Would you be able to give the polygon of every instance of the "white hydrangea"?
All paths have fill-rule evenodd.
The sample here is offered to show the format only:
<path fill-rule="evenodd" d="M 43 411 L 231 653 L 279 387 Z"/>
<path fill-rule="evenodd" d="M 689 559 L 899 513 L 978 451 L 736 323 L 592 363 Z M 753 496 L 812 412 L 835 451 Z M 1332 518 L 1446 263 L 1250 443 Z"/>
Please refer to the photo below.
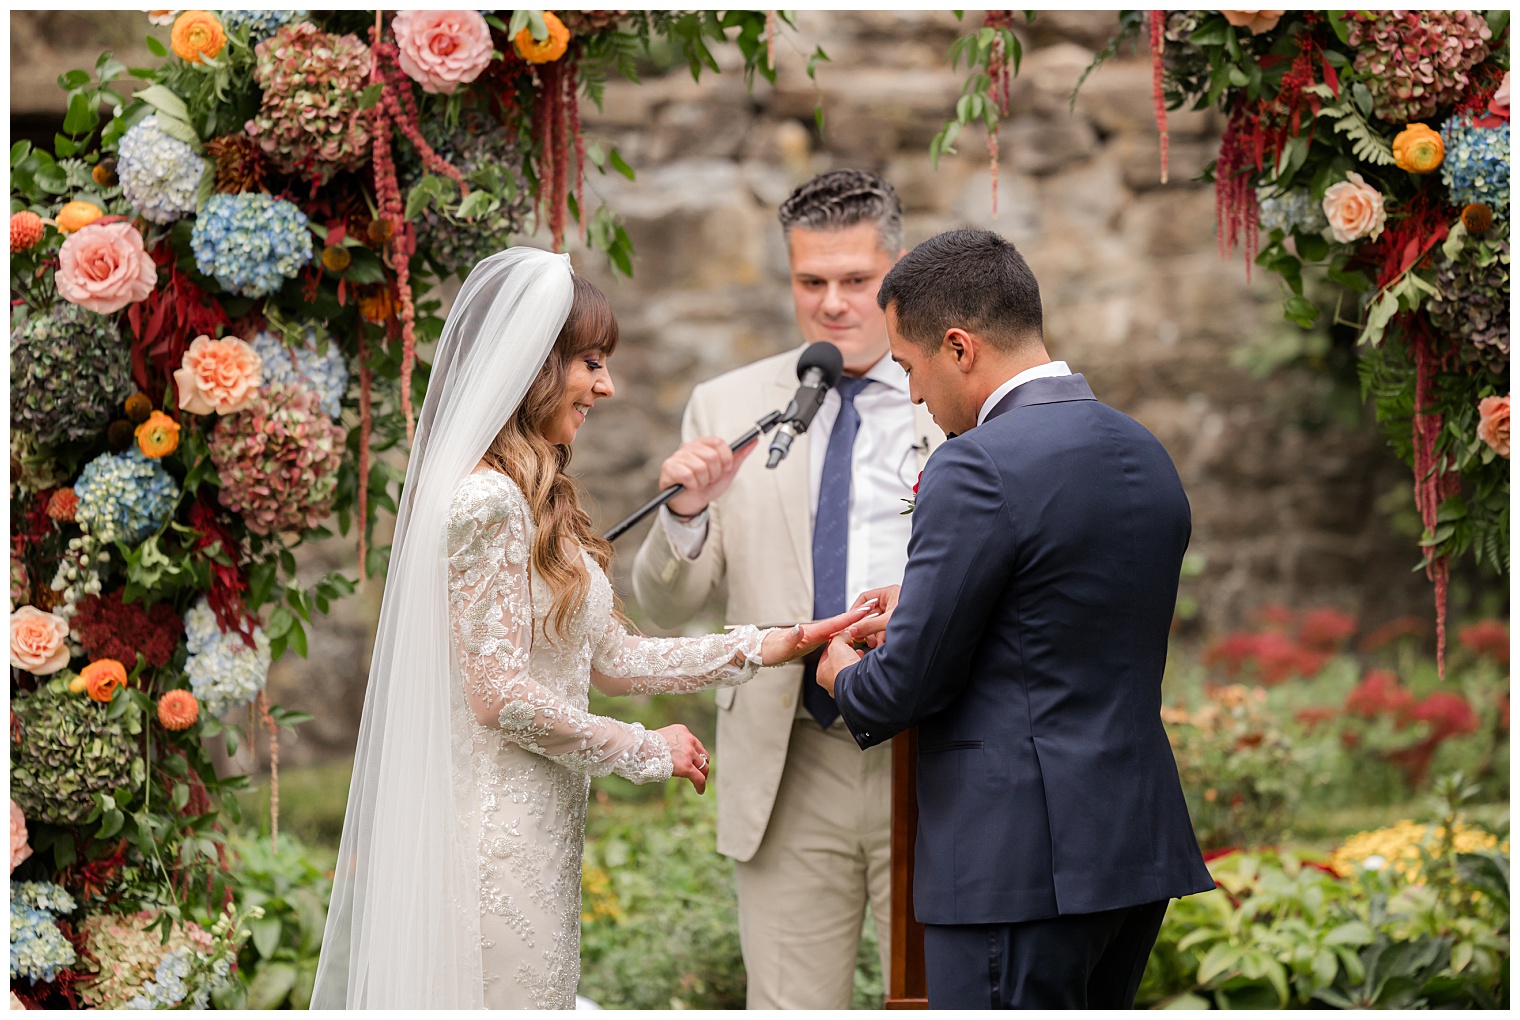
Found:
<path fill-rule="evenodd" d="M 117 172 L 123 195 L 150 222 L 166 224 L 195 211 L 197 194 L 205 163 L 189 144 L 171 136 L 163 130 L 156 115 L 151 115 L 129 129 L 119 142 Z"/>
<path fill-rule="evenodd" d="M 304 345 L 287 344 L 280 336 L 268 331 L 258 333 L 251 344 L 262 359 L 262 383 L 266 388 L 284 384 L 302 386 L 315 392 L 319 396 L 321 411 L 336 422 L 341 416 L 341 401 L 348 388 L 349 374 L 338 343 L 330 338 L 324 352 L 319 352 L 314 329 L 308 329 Z"/>
<path fill-rule="evenodd" d="M 223 633 L 206 599 L 202 597 L 185 615 L 187 647 L 190 653 L 185 668 L 193 693 L 205 711 L 219 717 L 236 708 L 249 704 L 265 688 L 272 659 L 269 639 L 261 628 L 254 626 L 255 647 L 250 649 L 238 632 Z"/>

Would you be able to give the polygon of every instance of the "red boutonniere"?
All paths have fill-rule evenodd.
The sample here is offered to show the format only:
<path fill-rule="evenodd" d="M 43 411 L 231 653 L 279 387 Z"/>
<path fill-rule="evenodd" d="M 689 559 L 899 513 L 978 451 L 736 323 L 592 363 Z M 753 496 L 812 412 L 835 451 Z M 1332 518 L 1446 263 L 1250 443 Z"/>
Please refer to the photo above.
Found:
<path fill-rule="evenodd" d="M 911 515 L 914 511 L 916 507 L 916 498 L 922 478 L 922 471 L 920 473 L 912 488 L 913 498 L 906 498 L 902 500 L 907 504 L 907 509 L 903 510 L 901 515 Z"/>

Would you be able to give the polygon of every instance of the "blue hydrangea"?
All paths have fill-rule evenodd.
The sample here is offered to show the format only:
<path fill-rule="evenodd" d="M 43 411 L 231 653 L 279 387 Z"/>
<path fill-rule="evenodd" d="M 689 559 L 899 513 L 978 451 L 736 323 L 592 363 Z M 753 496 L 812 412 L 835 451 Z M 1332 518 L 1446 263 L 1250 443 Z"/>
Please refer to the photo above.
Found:
<path fill-rule="evenodd" d="M 190 242 L 198 267 L 227 290 L 249 297 L 265 296 L 276 292 L 287 278 L 294 278 L 313 256 L 312 242 L 307 217 L 295 204 L 260 193 L 213 196 L 197 218 Z"/>
<path fill-rule="evenodd" d="M 1274 230 L 1281 230 L 1286 238 L 1295 229 L 1304 234 L 1318 234 L 1329 226 L 1321 202 L 1315 202 L 1308 191 L 1298 191 L 1277 195 L 1264 195 L 1258 188 L 1258 225 L 1262 234 L 1269 234 Z"/>
<path fill-rule="evenodd" d="M 157 114 L 147 117 L 127 131 L 119 143 L 117 171 L 123 195 L 150 222 L 166 224 L 195 211 L 198 187 L 206 165 L 189 144 L 166 133 L 161 126 Z"/>
<path fill-rule="evenodd" d="M 102 542 L 121 541 L 133 545 L 159 529 L 169 518 L 180 495 L 179 486 L 158 461 L 148 458 L 136 447 L 124 453 L 100 455 L 86 465 L 74 486 L 78 500 L 76 520 Z"/>
<path fill-rule="evenodd" d="M 262 382 L 265 387 L 289 384 L 306 388 L 318 394 L 322 412 L 336 421 L 341 415 L 341 401 L 348 389 L 349 375 L 340 347 L 333 339 L 328 341 L 325 352 L 319 352 L 315 330 L 308 328 L 304 345 L 288 345 L 281 337 L 271 332 L 259 332 L 251 344 L 262 359 Z"/>
<path fill-rule="evenodd" d="M 183 948 L 165 955 L 158 965 L 153 979 L 144 983 L 139 994 L 125 1004 L 125 1009 L 140 1010 L 171 1009 L 184 1004 L 194 1009 L 205 1009 L 209 1002 L 209 993 L 204 984 L 200 982 L 192 994 L 185 981 L 190 977 L 197 953 L 188 948 Z"/>
<path fill-rule="evenodd" d="M 1442 181 L 1450 188 L 1451 203 L 1459 208 L 1472 203 L 1486 204 L 1496 212 L 1507 208 L 1509 201 L 1510 124 L 1506 123 L 1497 129 L 1473 126 L 1471 114 L 1451 117 L 1443 126 L 1441 132 L 1445 148 L 1445 157 L 1441 167 Z"/>
<path fill-rule="evenodd" d="M 216 12 L 227 32 L 232 34 L 246 26 L 250 45 L 254 45 L 263 40 L 273 36 L 280 27 L 302 20 L 307 16 L 308 12 L 303 10 L 230 10 Z"/>
<path fill-rule="evenodd" d="M 51 982 L 61 970 L 71 966 L 77 961 L 74 949 L 54 923 L 58 915 L 76 910 L 76 902 L 62 887 L 50 882 L 19 882 L 11 880 L 10 918 L 11 955 L 10 974 L 12 982 L 24 976 L 34 983 L 38 981 Z"/>
<path fill-rule="evenodd" d="M 202 597 L 185 615 L 187 647 L 190 654 L 184 667 L 192 691 L 206 712 L 219 717 L 234 709 L 249 704 L 265 687 L 272 658 L 269 639 L 261 628 L 254 627 L 255 646 L 250 648 L 238 632 L 222 632 L 206 599 Z"/>

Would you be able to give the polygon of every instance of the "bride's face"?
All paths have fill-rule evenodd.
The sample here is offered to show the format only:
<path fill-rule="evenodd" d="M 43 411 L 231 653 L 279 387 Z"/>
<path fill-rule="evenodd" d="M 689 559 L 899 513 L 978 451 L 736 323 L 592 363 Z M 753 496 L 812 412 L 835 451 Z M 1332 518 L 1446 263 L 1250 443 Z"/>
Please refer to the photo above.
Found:
<path fill-rule="evenodd" d="M 603 351 L 592 351 L 573 359 L 568 366 L 566 385 L 556 410 L 544 429 L 544 435 L 552 444 L 570 445 L 596 400 L 614 397 L 615 389 Z"/>

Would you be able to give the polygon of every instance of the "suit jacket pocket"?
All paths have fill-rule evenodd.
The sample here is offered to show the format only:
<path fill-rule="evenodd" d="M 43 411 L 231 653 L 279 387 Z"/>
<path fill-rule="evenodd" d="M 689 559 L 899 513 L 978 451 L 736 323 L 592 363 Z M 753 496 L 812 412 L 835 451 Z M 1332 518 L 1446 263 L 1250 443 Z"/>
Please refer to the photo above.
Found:
<path fill-rule="evenodd" d="M 953 741 L 928 745 L 920 745 L 919 754 L 930 754 L 949 751 L 982 749 L 984 741 L 978 740 L 965 740 L 963 741 Z"/>
<path fill-rule="evenodd" d="M 716 690 L 715 694 L 716 704 L 720 710 L 728 710 L 732 708 L 737 692 L 737 687 L 724 687 Z"/>

